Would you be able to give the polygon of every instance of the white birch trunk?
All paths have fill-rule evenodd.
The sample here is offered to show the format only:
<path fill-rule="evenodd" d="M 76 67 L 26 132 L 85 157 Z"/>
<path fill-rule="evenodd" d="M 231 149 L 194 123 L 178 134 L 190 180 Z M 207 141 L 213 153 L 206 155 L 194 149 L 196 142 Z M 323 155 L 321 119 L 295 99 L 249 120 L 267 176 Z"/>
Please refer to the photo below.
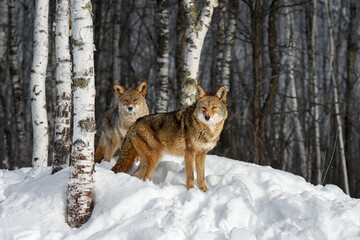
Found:
<path fill-rule="evenodd" d="M 227 6 L 229 1 L 228 0 L 224 0 L 219 2 L 218 11 L 219 9 L 219 17 L 217 29 L 217 45 L 218 47 L 216 55 L 215 70 L 214 74 L 215 78 L 215 89 L 217 89 L 222 86 L 221 80 L 221 76 L 224 59 L 224 48 L 226 35 L 225 28 L 225 23 L 227 19 Z"/>
<path fill-rule="evenodd" d="M 330 1 L 324 5 L 326 5 L 326 10 L 327 18 L 329 26 L 330 44 L 330 67 L 329 65 L 330 73 L 330 77 L 333 84 L 334 96 L 335 108 L 335 112 L 338 131 L 339 137 L 339 145 L 340 155 L 342 166 L 344 181 L 344 190 L 346 194 L 350 195 L 348 178 L 346 158 L 345 155 L 345 150 L 343 136 L 342 122 L 341 119 L 339 107 L 339 102 L 336 76 L 335 71 L 335 46 L 334 35 L 333 10 L 333 4 L 332 0 L 328 0 Z"/>
<path fill-rule="evenodd" d="M 199 71 L 199 67 L 201 52 L 205 38 L 207 32 L 209 28 L 214 9 L 218 4 L 217 0 L 206 0 L 204 1 L 199 17 L 196 6 L 195 0 L 184 0 L 185 13 L 187 17 L 187 22 L 188 26 L 187 31 L 186 48 L 185 52 L 184 67 L 181 85 L 181 92 L 180 96 L 181 106 L 186 107 L 192 105 L 196 100 L 196 90 L 197 82 Z"/>
<path fill-rule="evenodd" d="M 156 104 L 155 109 L 156 113 L 163 113 L 167 112 L 168 102 L 168 94 L 169 72 L 169 0 L 161 0 L 159 10 L 158 16 L 159 20 L 159 26 L 160 30 L 158 40 L 159 45 L 158 46 L 157 62 L 159 87 L 156 93 Z"/>
<path fill-rule="evenodd" d="M 72 102 L 71 103 L 72 92 L 71 85 L 72 81 L 71 76 L 71 61 L 69 43 L 69 0 L 57 0 L 56 5 L 56 24 L 55 39 L 56 61 L 56 111 L 54 144 L 53 161 L 53 173 L 58 171 L 68 166 L 69 166 L 71 141 L 70 130 Z"/>
<path fill-rule="evenodd" d="M 322 174 L 321 173 L 322 165 L 321 161 L 320 138 L 319 115 L 319 109 L 318 105 L 317 105 L 319 101 L 318 96 L 318 89 L 317 72 L 316 74 L 317 66 L 316 62 L 317 40 L 317 23 L 318 25 L 317 18 L 317 0 L 314 0 L 313 4 L 313 8 L 314 14 L 313 12 L 312 33 L 312 67 L 313 83 L 312 81 L 313 87 L 313 100 L 315 103 L 314 107 L 313 105 L 314 126 L 315 142 L 314 146 L 316 155 L 317 183 L 320 183 Z"/>
<path fill-rule="evenodd" d="M 236 27 L 236 16 L 238 4 L 234 4 L 229 7 L 233 7 L 236 9 L 230 9 L 231 13 L 228 18 L 228 27 L 226 31 L 226 34 L 224 46 L 224 54 L 221 72 L 221 85 L 225 86 L 228 93 L 230 90 L 231 66 L 233 50 L 233 46 L 235 41 Z"/>
<path fill-rule="evenodd" d="M 296 43 L 296 39 L 290 37 L 295 35 L 291 34 L 291 32 L 294 27 L 294 22 L 293 24 L 294 19 L 292 13 L 292 9 L 286 13 L 288 28 L 286 29 L 289 40 L 290 45 L 289 50 L 288 64 L 290 72 L 289 74 L 290 82 L 290 95 L 291 99 L 289 101 L 290 109 L 294 114 L 294 120 L 295 130 L 296 142 L 298 146 L 300 158 L 300 168 L 303 176 L 308 176 L 307 172 L 308 166 L 305 147 L 305 139 L 303 135 L 303 129 L 300 121 L 298 105 L 296 88 L 295 77 L 295 58 L 296 58 L 294 49 L 297 49 Z"/>
<path fill-rule="evenodd" d="M 92 7 L 91 2 L 87 0 L 71 0 L 71 10 L 73 33 L 72 31 L 73 59 L 73 82 L 74 86 L 73 101 L 74 114 L 73 121 L 73 134 L 71 158 L 72 164 L 68 186 L 68 191 L 67 220 L 70 227 L 79 227 L 90 218 L 92 210 L 92 195 L 93 179 L 94 157 L 94 137 L 96 129 L 95 122 L 95 94 L 94 71 L 94 57 Z"/>
<path fill-rule="evenodd" d="M 48 59 L 48 22 L 49 2 L 46 0 L 36 0 L 35 6 L 36 12 L 34 24 L 34 52 L 31 73 L 30 87 L 31 99 L 32 120 L 33 132 L 33 151 L 32 160 L 33 166 L 47 166 L 48 158 L 48 132 L 49 134 L 46 105 L 46 89 L 45 87 L 46 71 Z"/>

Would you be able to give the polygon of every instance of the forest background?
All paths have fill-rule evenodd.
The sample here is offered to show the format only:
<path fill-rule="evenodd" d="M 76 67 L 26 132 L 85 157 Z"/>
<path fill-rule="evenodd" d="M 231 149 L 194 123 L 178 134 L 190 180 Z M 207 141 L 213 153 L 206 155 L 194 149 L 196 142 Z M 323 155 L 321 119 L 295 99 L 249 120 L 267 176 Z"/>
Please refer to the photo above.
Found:
<path fill-rule="evenodd" d="M 198 83 L 206 90 L 213 91 L 224 84 L 228 87 L 228 104 L 229 116 L 219 143 L 211 153 L 242 161 L 271 166 L 303 176 L 306 180 L 315 184 L 335 184 L 346 190 L 347 184 L 351 197 L 360 197 L 360 172 L 358 152 L 360 144 L 359 67 L 360 4 L 357 0 L 335 1 L 329 7 L 329 1 L 255 0 L 224 0 L 215 8 L 210 27 L 203 45 Z M 168 112 L 180 108 L 180 77 L 183 66 L 186 26 L 181 0 L 153 1 L 136 0 L 132 1 L 98 0 L 92 1 L 94 28 L 96 104 L 96 144 L 100 136 L 104 112 L 113 105 L 116 98 L 112 85 L 118 83 L 126 87 L 134 87 L 145 79 L 149 85 L 147 99 L 151 114 L 157 112 L 157 106 L 165 103 Z M 34 1 L 24 0 L 0 0 L 0 169 L 11 169 L 31 166 L 32 138 L 30 83 L 31 64 L 33 55 Z M 55 130 L 54 123 L 56 107 L 55 54 L 55 1 L 49 1 L 49 54 L 46 81 L 46 94 L 49 131 L 49 153 L 53 151 Z M 163 41 L 159 40 L 160 30 L 159 11 L 164 8 L 169 10 L 169 63 L 167 97 L 160 99 L 160 78 L 158 57 L 163 49 Z M 16 86 L 13 81 L 15 75 L 19 75 L 20 85 Z M 49 154 L 48 165 L 52 164 L 52 154 Z M 13 69 L 14 60 L 19 68 Z M 24 105 L 19 113 L 19 104 Z M 200 7 L 203 1 L 197 1 Z"/>

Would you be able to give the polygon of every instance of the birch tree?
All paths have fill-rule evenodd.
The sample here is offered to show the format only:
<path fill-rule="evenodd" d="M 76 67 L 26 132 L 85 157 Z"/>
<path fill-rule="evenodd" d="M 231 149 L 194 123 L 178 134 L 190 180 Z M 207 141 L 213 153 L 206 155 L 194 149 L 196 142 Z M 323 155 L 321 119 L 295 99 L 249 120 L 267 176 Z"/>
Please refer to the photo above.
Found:
<path fill-rule="evenodd" d="M 221 85 L 225 86 L 228 92 L 230 91 L 230 87 L 231 67 L 232 57 L 233 51 L 233 47 L 235 39 L 236 29 L 236 18 L 238 11 L 239 5 L 238 0 L 228 0 L 228 5 L 230 8 L 230 13 L 232 14 L 229 14 L 227 28 L 225 37 L 224 42 L 224 56 L 222 61 L 221 78 Z"/>
<path fill-rule="evenodd" d="M 226 35 L 225 28 L 227 17 L 227 10 L 228 0 L 224 0 L 219 2 L 218 10 L 219 14 L 219 16 L 217 26 L 217 50 L 215 64 L 215 69 L 214 73 L 215 79 L 215 85 L 214 89 L 218 88 L 222 85 L 221 80 L 221 74 L 223 65 L 224 53 L 224 48 Z"/>
<path fill-rule="evenodd" d="M 55 113 L 56 117 L 55 122 L 54 150 L 53 155 L 53 163 L 52 168 L 54 173 L 68 166 L 69 166 L 71 141 L 70 130 L 72 102 L 71 101 L 71 82 L 71 63 L 69 43 L 69 0 L 56 0 L 56 25 L 55 38 L 56 60 L 56 102 Z"/>
<path fill-rule="evenodd" d="M 341 117 L 339 107 L 338 86 L 335 71 L 336 67 L 335 58 L 335 45 L 334 32 L 333 9 L 333 1 L 329 0 L 326 4 L 326 13 L 329 26 L 330 44 L 330 65 L 329 67 L 330 77 L 333 84 L 334 104 L 338 135 L 340 156 L 341 160 L 342 168 L 343 172 L 344 188 L 345 193 L 349 195 L 350 193 L 349 188 L 347 168 L 343 135 L 343 130 Z"/>
<path fill-rule="evenodd" d="M 169 0 L 160 0 L 158 11 L 159 34 L 158 38 L 157 55 L 157 62 L 158 76 L 157 78 L 159 82 L 159 86 L 156 93 L 156 102 L 155 111 L 158 113 L 163 113 L 167 111 L 168 103 L 168 96 L 169 74 Z"/>
<path fill-rule="evenodd" d="M 71 12 L 73 32 L 72 31 L 73 75 L 73 85 L 74 89 L 73 98 L 73 110 L 74 114 L 73 121 L 73 132 L 71 158 L 72 164 L 68 186 L 67 211 L 67 221 L 70 227 L 79 227 L 86 222 L 90 218 L 92 210 L 92 193 L 93 181 L 94 159 L 94 137 L 96 129 L 95 124 L 95 93 L 94 70 L 94 56 L 92 10 L 91 2 L 87 0 L 71 0 Z"/>
<path fill-rule="evenodd" d="M 300 159 L 300 170 L 303 176 L 307 176 L 308 175 L 307 171 L 308 167 L 307 166 L 307 162 L 305 146 L 305 139 L 303 135 L 303 128 L 300 121 L 299 112 L 295 79 L 295 64 L 296 54 L 295 49 L 297 49 L 296 39 L 293 29 L 295 29 L 294 24 L 294 17 L 290 9 L 286 14 L 287 22 L 287 31 L 289 46 L 288 66 L 289 66 L 290 91 L 290 97 L 289 103 L 290 107 L 290 111 L 293 112 L 294 117 L 293 117 L 295 128 L 296 143 L 298 144 L 298 147 Z M 288 4 L 291 4 L 288 0 Z M 321 173 L 321 168 L 320 170 L 320 175 Z M 320 176 L 320 181 L 321 179 L 321 174 Z M 320 184 L 320 182 L 317 183 Z"/>
<path fill-rule="evenodd" d="M 35 6 L 36 14 L 34 24 L 34 45 L 33 52 L 34 50 L 31 72 L 30 86 L 31 100 L 33 135 L 33 151 L 32 160 L 33 166 L 47 166 L 48 156 L 48 132 L 49 134 L 46 105 L 46 91 L 45 87 L 46 71 L 48 59 L 48 22 L 49 2 L 46 0 L 36 0 Z"/>
<path fill-rule="evenodd" d="M 178 7 L 177 19 L 176 24 L 176 47 L 175 60 L 175 64 L 177 80 L 177 89 L 181 89 L 183 76 L 184 62 L 185 57 L 186 41 L 187 31 L 186 30 L 187 28 L 185 18 L 186 20 L 185 11 L 185 7 L 184 0 L 179 0 Z M 178 96 L 178 105 L 180 105 L 179 102 L 180 102 L 180 98 Z M 178 91 L 180 94 L 180 90 Z"/>
<path fill-rule="evenodd" d="M 218 4 L 217 0 L 205 0 L 199 14 L 194 0 L 184 0 L 184 6 L 185 10 L 186 22 L 188 26 L 187 30 L 186 47 L 184 59 L 184 66 L 183 73 L 181 77 L 181 86 L 180 101 L 182 106 L 185 107 L 192 105 L 196 99 L 196 89 L 199 71 L 199 67 L 201 52 L 205 38 L 207 32 L 209 28 L 214 9 Z"/>
<path fill-rule="evenodd" d="M 316 56 L 317 46 L 317 23 L 318 25 L 317 16 L 317 6 L 318 0 L 313 0 L 313 16 L 312 25 L 311 44 L 311 48 L 310 52 L 311 56 L 312 86 L 313 94 L 312 92 L 314 105 L 312 111 L 314 122 L 314 138 L 315 144 L 314 144 L 316 159 L 317 178 L 317 182 L 321 182 L 322 172 L 321 174 L 322 164 L 321 157 L 320 142 L 320 138 L 319 115 L 319 106 L 317 105 L 319 101 L 318 95 L 319 93 L 318 87 L 317 72 Z"/>

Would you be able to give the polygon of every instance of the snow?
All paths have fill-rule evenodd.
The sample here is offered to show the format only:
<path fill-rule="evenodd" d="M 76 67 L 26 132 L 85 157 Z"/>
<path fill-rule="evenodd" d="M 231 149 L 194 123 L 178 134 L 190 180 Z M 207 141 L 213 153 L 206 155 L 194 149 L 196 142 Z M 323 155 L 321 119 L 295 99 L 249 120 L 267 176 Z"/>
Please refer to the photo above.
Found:
<path fill-rule="evenodd" d="M 259 239 L 312 239 L 316 240 L 341 239 L 360 239 L 360 200 L 351 198 L 335 185 L 315 186 L 307 182 L 301 177 L 285 172 L 216 156 L 210 155 L 206 157 L 206 183 L 209 190 L 205 193 L 196 188 L 187 191 L 184 163 L 182 158 L 165 155 L 153 175 L 153 182 L 143 181 L 124 173 L 115 174 L 110 170 L 114 162 L 97 164 L 94 176 L 94 206 L 93 213 L 89 221 L 78 229 L 71 229 L 65 221 L 66 202 L 69 167 L 51 176 L 51 168 L 24 168 L 12 171 L 0 170 L 0 239 L 24 239 L 28 240 L 39 239 L 43 240 L 72 239 L 76 240 L 87 239 L 147 239 L 151 240 L 156 239 L 244 239 L 248 240 Z"/>

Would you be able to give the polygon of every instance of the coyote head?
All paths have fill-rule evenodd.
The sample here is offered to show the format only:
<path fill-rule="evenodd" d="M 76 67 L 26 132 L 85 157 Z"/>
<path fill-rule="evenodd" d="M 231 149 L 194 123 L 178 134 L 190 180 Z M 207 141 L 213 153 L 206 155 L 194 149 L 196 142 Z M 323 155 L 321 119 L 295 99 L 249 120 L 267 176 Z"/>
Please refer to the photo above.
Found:
<path fill-rule="evenodd" d="M 118 100 L 118 104 L 121 111 L 129 113 L 135 113 L 143 109 L 141 108 L 146 107 L 146 102 L 145 98 L 147 90 L 147 82 L 143 81 L 145 82 L 140 83 L 135 89 L 131 89 L 131 88 L 128 89 L 118 84 L 114 84 L 114 89 L 119 99 Z"/>
<path fill-rule="evenodd" d="M 226 88 L 223 86 L 219 88 L 217 92 L 213 95 L 207 94 L 205 90 L 199 85 L 197 87 L 197 100 L 195 112 L 195 116 L 202 122 L 208 125 L 216 124 L 223 121 L 227 118 L 227 110 L 225 105 L 226 101 Z"/>

